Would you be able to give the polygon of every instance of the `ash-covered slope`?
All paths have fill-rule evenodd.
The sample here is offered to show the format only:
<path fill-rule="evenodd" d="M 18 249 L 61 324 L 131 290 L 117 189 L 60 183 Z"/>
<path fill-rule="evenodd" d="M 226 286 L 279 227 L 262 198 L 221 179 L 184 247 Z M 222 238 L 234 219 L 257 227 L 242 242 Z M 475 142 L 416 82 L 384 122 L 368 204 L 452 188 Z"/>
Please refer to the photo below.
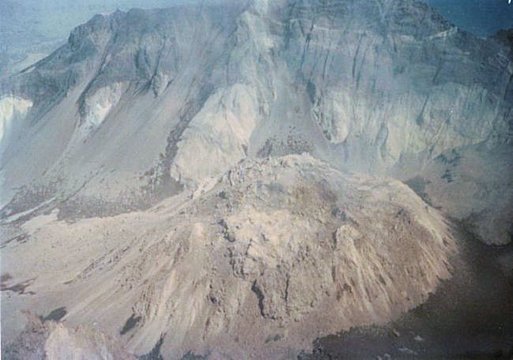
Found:
<path fill-rule="evenodd" d="M 141 186 L 158 187 L 161 181 L 166 183 L 166 192 L 175 187 L 170 183 L 169 165 L 176 143 L 192 118 L 212 92 L 213 84 L 218 82 L 211 70 L 220 56 L 224 56 L 229 35 L 234 29 L 236 16 L 225 8 L 215 8 L 208 11 L 188 7 L 149 12 L 134 10 L 126 14 L 119 12 L 109 17 L 98 16 L 72 33 L 67 45 L 26 73 L 7 82 L 6 94 L 16 94 L 11 102 L 17 103 L 21 97 L 33 105 L 23 122 L 6 117 L 5 136 L 2 158 L 4 183 L 3 202 L 10 200 L 14 191 L 11 186 L 28 186 L 29 196 L 19 196 L 10 204 L 8 212 L 28 209 L 55 196 L 54 202 L 59 202 L 82 189 L 75 199 L 94 198 L 88 205 L 95 204 L 102 199 L 108 202 L 119 201 L 126 208 L 131 201 L 143 203 L 147 199 L 138 199 L 144 192 Z M 165 89 L 167 94 L 155 97 Z M 22 142 L 16 139 L 23 133 Z"/>
<path fill-rule="evenodd" d="M 3 342 L 13 340 L 24 326 L 19 311 L 28 308 L 43 316 L 55 310 L 66 324 L 91 326 L 121 341 L 137 356 L 155 350 L 175 359 L 190 351 L 222 357 L 268 358 L 296 354 L 316 337 L 353 326 L 387 321 L 423 302 L 449 274 L 449 259 L 457 250 L 443 216 L 467 220 L 482 240 L 492 243 L 510 242 L 513 191 L 512 150 L 513 65 L 511 47 L 503 35 L 489 40 L 477 39 L 451 26 L 426 6 L 413 0 L 355 1 L 256 1 L 218 6 L 184 6 L 152 11 L 135 10 L 97 17 L 73 31 L 66 45 L 33 67 L 2 82 L 0 95 L 2 255 L 2 310 Z"/>
<path fill-rule="evenodd" d="M 44 203 L 45 208 L 58 207 L 70 216 L 119 213 L 130 209 L 147 207 L 159 199 L 219 175 L 243 158 L 308 152 L 336 166 L 376 174 L 389 174 L 405 180 L 430 177 L 421 172 L 438 158 L 449 156 L 454 151 L 465 159 L 467 149 L 478 147 L 484 158 L 497 147 L 511 149 L 513 89 L 510 47 L 497 40 L 476 38 L 453 27 L 422 3 L 408 0 L 374 2 L 372 1 L 253 1 L 245 5 L 185 6 L 153 11 L 134 10 L 96 17 L 71 33 L 68 44 L 40 63 L 2 84 L 2 203 L 4 216 L 30 210 Z M 439 186 L 451 205 L 443 209 L 460 218 L 488 219 L 476 228 L 489 227 L 490 218 L 497 222 L 497 232 L 477 231 L 484 241 L 502 243 L 509 241 L 512 196 L 510 174 L 499 190 L 488 176 L 460 175 L 457 165 L 434 176 L 443 177 L 450 170 L 450 179 Z M 461 180 L 475 185 L 492 184 L 479 202 L 460 210 L 461 200 L 450 195 Z"/>
<path fill-rule="evenodd" d="M 307 155 L 290 155 L 285 157 L 243 162 L 217 181 L 189 196 L 184 194 L 169 198 L 151 211 L 137 212 L 106 218 L 92 218 L 70 223 L 57 220 L 57 212 L 30 220 L 21 227 L 26 240 L 8 248 L 2 259 L 11 276 L 3 282 L 3 288 L 16 289 L 15 283 L 23 280 L 30 290 L 22 294 L 2 298 L 3 324 L 11 329 L 10 339 L 21 324 L 16 309 L 31 305 L 31 311 L 41 314 L 60 308 L 69 327 L 87 323 L 126 342 L 128 349 L 138 354 L 148 353 L 163 338 L 160 350 L 166 359 L 180 358 L 189 351 L 218 358 L 280 358 L 309 348 L 314 338 L 359 325 L 384 322 L 423 302 L 440 281 L 449 277 L 449 260 L 457 248 L 442 216 L 427 205 L 405 185 L 395 180 L 377 180 L 371 177 L 342 173 Z"/>

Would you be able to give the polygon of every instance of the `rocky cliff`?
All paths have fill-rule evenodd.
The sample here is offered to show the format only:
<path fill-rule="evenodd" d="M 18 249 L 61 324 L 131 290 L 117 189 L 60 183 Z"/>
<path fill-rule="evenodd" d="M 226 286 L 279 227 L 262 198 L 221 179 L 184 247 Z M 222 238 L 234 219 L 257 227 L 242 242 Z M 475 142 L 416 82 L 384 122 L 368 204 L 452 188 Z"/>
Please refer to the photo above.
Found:
<path fill-rule="evenodd" d="M 67 44 L 45 60 L 2 83 L 2 169 L 2 212 L 5 217 L 46 203 L 45 207 L 81 209 L 81 215 L 108 214 L 147 207 L 164 197 L 223 173 L 241 159 L 308 152 L 334 166 L 374 174 L 388 174 L 403 180 L 426 177 L 422 171 L 455 152 L 464 160 L 468 149 L 481 149 L 477 155 L 485 157 L 497 148 L 511 149 L 513 96 L 511 50 L 503 41 L 478 39 L 455 28 L 422 3 L 402 1 L 359 2 L 337 1 L 251 2 L 247 4 L 204 7 L 186 6 L 154 11 L 135 10 L 97 17 L 73 31 Z M 445 196 L 450 197 L 459 182 L 484 183 L 490 187 L 479 204 L 454 211 L 454 207 L 465 206 L 457 198 L 445 209 L 452 216 L 480 221 L 479 213 L 493 213 L 499 223 L 499 232 L 477 231 L 484 241 L 501 244 L 508 241 L 511 200 L 511 172 L 504 171 L 500 197 L 495 196 L 492 176 L 461 175 L 456 162 L 438 172 Z"/>
<path fill-rule="evenodd" d="M 308 151 L 338 166 L 378 174 L 391 174 L 407 181 L 440 155 L 484 143 L 488 148 L 511 143 L 511 58 L 508 48 L 498 42 L 477 39 L 451 26 L 425 5 L 409 1 L 368 3 L 314 1 L 268 3 L 261 1 L 242 6 L 181 7 L 158 11 L 133 11 L 97 17 L 72 32 L 67 45 L 26 72 L 8 80 L 2 87 L 4 108 L 14 101 L 33 105 L 25 118 L 15 122 L 18 130 L 3 141 L 4 215 L 30 209 L 40 202 L 52 199 L 53 207 L 71 200 L 95 208 L 99 200 L 114 212 L 146 205 L 163 193 L 168 194 L 183 186 L 195 186 L 208 177 L 217 176 L 242 158 Z M 3 120 L 8 134 L 16 112 L 3 111 Z M 504 236 L 481 234 L 487 242 L 505 242 Z M 476 207 L 471 213 L 489 210 Z M 191 155 L 204 161 L 190 161 Z"/>

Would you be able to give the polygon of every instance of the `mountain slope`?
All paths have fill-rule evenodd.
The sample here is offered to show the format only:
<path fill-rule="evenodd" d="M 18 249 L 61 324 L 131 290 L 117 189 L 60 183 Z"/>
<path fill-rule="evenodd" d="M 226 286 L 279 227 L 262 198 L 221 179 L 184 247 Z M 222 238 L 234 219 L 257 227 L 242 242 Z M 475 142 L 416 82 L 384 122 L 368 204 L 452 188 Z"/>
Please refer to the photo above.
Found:
<path fill-rule="evenodd" d="M 511 242 L 513 206 L 513 111 L 513 63 L 511 46 L 503 37 L 479 39 L 458 30 L 422 3 L 413 0 L 351 1 L 305 0 L 252 1 L 242 4 L 183 6 L 148 11 L 136 10 L 96 16 L 72 32 L 66 45 L 30 68 L 0 83 L 0 154 L 2 254 L 2 325 L 10 342 L 22 331 L 24 322 L 18 311 L 29 308 L 41 315 L 56 312 L 66 324 L 91 326 L 123 342 L 130 351 L 141 356 L 155 350 L 176 359 L 190 351 L 215 356 L 264 358 L 298 354 L 316 337 L 363 324 L 387 322 L 424 301 L 450 273 L 452 256 L 458 256 L 457 245 L 449 230 L 450 216 L 464 221 L 483 242 L 501 244 Z"/>
<path fill-rule="evenodd" d="M 91 218 L 68 224 L 57 220 L 56 212 L 27 221 L 21 228 L 24 240 L 3 253 L 3 262 L 11 277 L 3 286 L 14 290 L 17 280 L 28 283 L 31 292 L 3 299 L 3 323 L 12 329 L 22 325 L 14 309 L 33 303 L 31 310 L 42 314 L 62 307 L 68 326 L 93 323 L 108 334 L 120 336 L 137 355 L 147 353 L 163 338 L 162 353 L 166 358 L 180 358 L 189 351 L 200 354 L 217 353 L 223 358 L 275 358 L 309 348 L 313 339 L 357 325 L 384 322 L 421 303 L 441 280 L 449 277 L 449 261 L 457 249 L 443 217 L 400 182 L 342 173 L 306 155 L 290 155 L 282 158 L 243 162 L 218 181 L 190 196 L 181 195 L 170 198 L 151 211 L 138 212 L 107 218 Z"/>
<path fill-rule="evenodd" d="M 115 213 L 145 207 L 185 186 L 194 187 L 206 179 L 220 175 L 242 158 L 308 152 L 336 166 L 376 174 L 389 174 L 404 180 L 415 177 L 440 154 L 480 144 L 487 148 L 511 145 L 512 64 L 508 47 L 495 40 L 484 41 L 457 30 L 424 5 L 410 1 L 386 1 L 377 3 L 313 1 L 268 3 L 261 1 L 245 6 L 179 7 L 155 11 L 134 10 L 96 17 L 72 33 L 66 46 L 25 72 L 2 83 L 2 106 L 7 101 L 33 104 L 24 119 L 11 118 L 12 111 L 2 112 L 2 122 L 7 124 L 2 146 L 3 216 L 31 209 L 44 201 L 64 209 L 82 208 L 82 214 Z M 479 233 L 484 241 L 502 243 L 507 238 Z M 494 211 L 486 204 L 472 211 Z M 509 192 L 503 207 L 510 206 L 512 197 Z"/>

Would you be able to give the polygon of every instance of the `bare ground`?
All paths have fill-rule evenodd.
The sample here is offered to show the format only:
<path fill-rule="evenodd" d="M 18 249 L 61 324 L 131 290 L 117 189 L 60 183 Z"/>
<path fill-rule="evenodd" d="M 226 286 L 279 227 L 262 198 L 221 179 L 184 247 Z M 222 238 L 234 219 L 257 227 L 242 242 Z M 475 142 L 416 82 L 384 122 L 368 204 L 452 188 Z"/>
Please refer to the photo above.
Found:
<path fill-rule="evenodd" d="M 442 283 L 436 292 L 429 297 L 428 301 L 402 316 L 399 320 L 390 323 L 385 326 L 375 326 L 363 328 L 355 328 L 348 332 L 323 338 L 316 340 L 313 353 L 301 355 L 301 359 L 490 359 L 513 359 L 513 261 L 513 246 L 494 247 L 485 245 L 474 238 L 460 225 L 456 231 L 461 243 L 462 258 L 455 261 L 453 278 Z"/>

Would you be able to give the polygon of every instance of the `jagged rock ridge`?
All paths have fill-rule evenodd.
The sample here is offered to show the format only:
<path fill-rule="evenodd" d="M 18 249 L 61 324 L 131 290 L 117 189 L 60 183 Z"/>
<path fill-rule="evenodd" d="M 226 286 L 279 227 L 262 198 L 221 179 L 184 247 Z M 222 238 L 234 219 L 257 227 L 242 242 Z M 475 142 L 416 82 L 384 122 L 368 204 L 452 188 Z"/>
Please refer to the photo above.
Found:
<path fill-rule="evenodd" d="M 242 5 L 203 7 L 186 6 L 156 11 L 135 10 L 96 17 L 74 31 L 63 48 L 25 72 L 2 83 L 2 94 L 33 104 L 24 121 L 16 121 L 16 128 L 2 143 L 3 215 L 29 210 L 47 200 L 54 207 L 83 210 L 81 216 L 115 213 L 148 206 L 186 186 L 193 187 L 210 177 L 218 176 L 243 158 L 309 152 L 337 166 L 375 174 L 389 174 L 405 180 L 424 175 L 421 171 L 439 156 L 455 151 L 462 153 L 481 144 L 488 149 L 511 145 L 512 66 L 510 49 L 499 41 L 478 39 L 455 28 L 423 4 L 406 0 L 377 2 L 319 1 L 272 2 L 258 1 Z M 501 219 L 498 233 L 477 232 L 487 242 L 506 243 L 511 212 L 497 212 L 486 201 L 450 214 L 465 219 L 483 211 Z M 499 200 L 501 209 L 511 208 L 511 193 L 507 186 Z M 474 185 L 489 179 L 469 179 Z M 461 179 L 456 175 L 451 178 L 456 184 Z M 1 119 L 9 122 L 9 111 Z"/>

